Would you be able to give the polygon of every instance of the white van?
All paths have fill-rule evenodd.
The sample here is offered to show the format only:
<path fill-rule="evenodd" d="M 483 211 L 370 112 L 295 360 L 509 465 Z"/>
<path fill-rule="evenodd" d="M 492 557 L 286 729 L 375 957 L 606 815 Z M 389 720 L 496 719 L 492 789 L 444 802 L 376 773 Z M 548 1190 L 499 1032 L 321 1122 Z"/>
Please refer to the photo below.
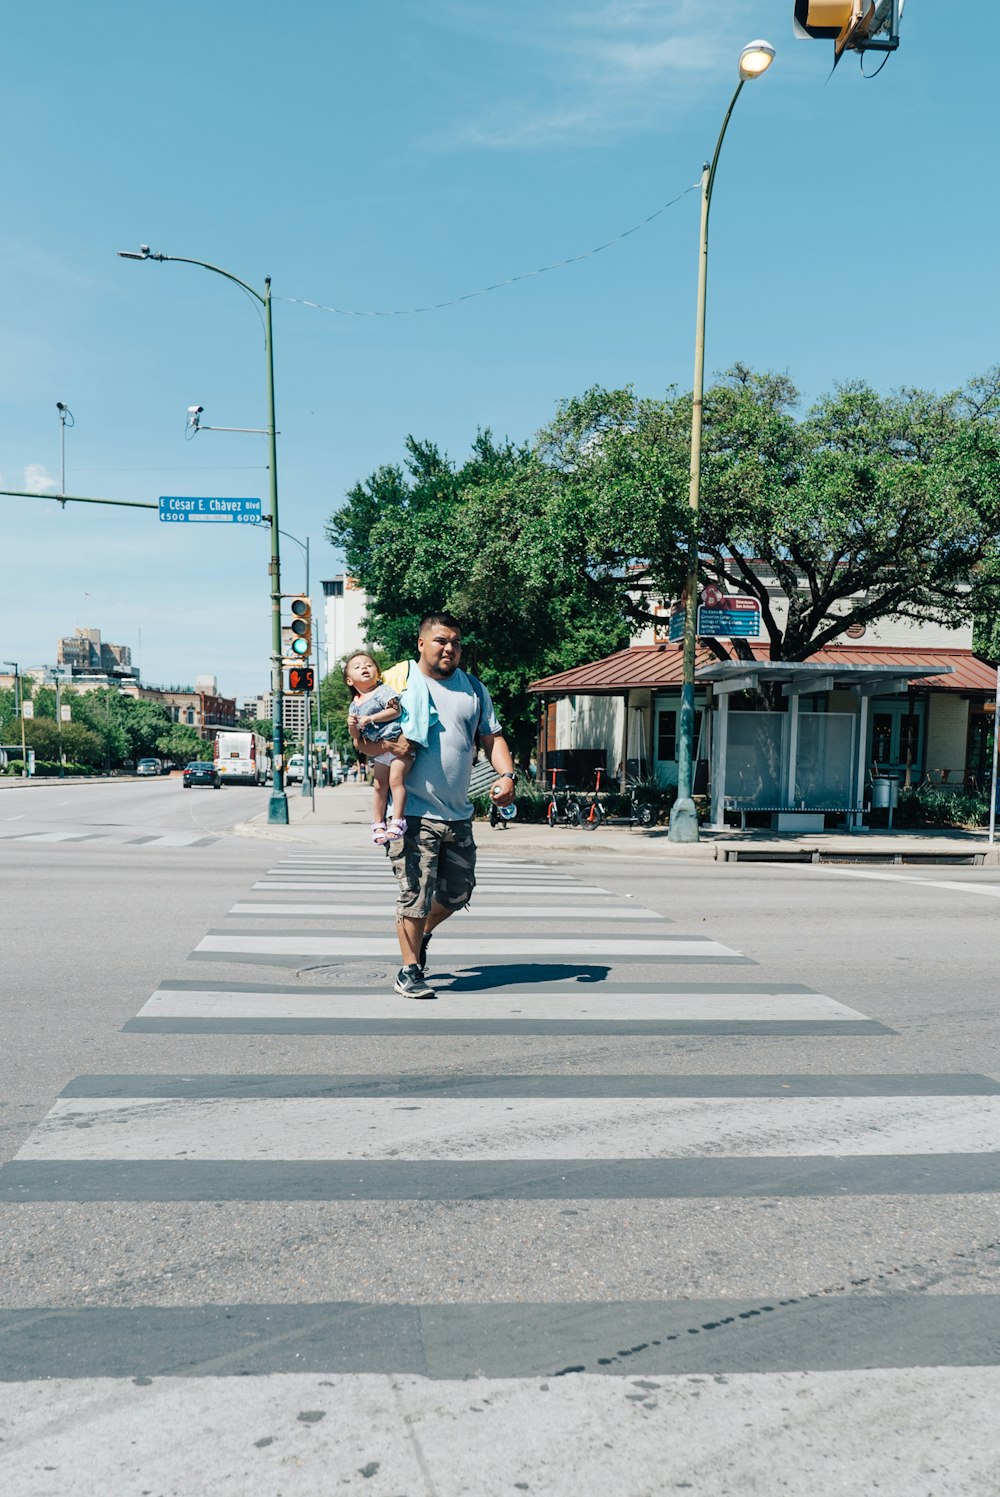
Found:
<path fill-rule="evenodd" d="M 304 769 L 305 763 L 304 756 L 300 754 L 290 756 L 287 762 L 286 773 L 286 782 L 290 784 L 294 782 L 301 782 L 304 777 Z"/>

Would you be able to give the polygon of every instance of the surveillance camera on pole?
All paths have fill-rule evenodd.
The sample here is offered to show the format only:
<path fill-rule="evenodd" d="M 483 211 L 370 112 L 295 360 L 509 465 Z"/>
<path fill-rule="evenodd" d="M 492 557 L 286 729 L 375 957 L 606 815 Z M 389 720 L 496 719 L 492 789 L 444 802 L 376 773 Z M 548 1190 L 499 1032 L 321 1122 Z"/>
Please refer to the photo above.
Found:
<path fill-rule="evenodd" d="M 188 417 L 187 426 L 191 432 L 197 432 L 200 428 L 200 418 L 204 411 L 204 407 L 200 405 L 187 407 L 187 413 Z"/>

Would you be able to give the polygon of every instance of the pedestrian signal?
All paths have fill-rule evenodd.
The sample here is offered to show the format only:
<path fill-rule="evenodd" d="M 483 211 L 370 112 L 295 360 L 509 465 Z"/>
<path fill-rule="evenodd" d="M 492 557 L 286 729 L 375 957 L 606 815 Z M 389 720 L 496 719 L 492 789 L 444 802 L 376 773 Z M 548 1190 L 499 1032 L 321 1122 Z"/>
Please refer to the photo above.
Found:
<path fill-rule="evenodd" d="M 313 691 L 315 687 L 315 672 L 313 667 L 298 667 L 294 666 L 289 669 L 288 678 L 288 691 L 291 693 Z"/>

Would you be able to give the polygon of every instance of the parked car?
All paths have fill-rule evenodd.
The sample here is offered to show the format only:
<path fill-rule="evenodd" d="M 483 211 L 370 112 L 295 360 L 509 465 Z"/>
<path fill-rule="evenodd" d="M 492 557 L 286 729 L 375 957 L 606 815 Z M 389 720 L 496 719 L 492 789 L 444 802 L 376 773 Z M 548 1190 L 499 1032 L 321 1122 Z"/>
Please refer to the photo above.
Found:
<path fill-rule="evenodd" d="M 220 788 L 220 780 L 214 762 L 208 761 L 192 761 L 184 767 L 182 779 L 183 788 L 189 788 L 194 784 L 209 785 L 216 789 Z"/>
<path fill-rule="evenodd" d="M 141 777 L 150 776 L 160 776 L 163 772 L 163 766 L 161 762 L 158 758 L 149 757 L 140 759 L 136 767 L 136 774 Z"/>
<path fill-rule="evenodd" d="M 286 783 L 300 782 L 303 780 L 305 763 L 304 756 L 300 754 L 290 756 L 287 762 L 286 773 Z"/>

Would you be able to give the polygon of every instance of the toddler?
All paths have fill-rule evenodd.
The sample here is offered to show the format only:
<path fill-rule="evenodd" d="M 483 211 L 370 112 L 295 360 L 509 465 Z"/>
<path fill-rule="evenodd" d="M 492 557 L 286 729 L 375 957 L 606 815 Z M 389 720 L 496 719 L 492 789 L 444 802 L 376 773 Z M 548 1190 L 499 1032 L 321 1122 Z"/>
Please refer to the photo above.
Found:
<path fill-rule="evenodd" d="M 368 654 L 356 654 L 346 662 L 342 675 L 353 696 L 348 715 L 348 726 L 356 751 L 364 754 L 362 743 L 384 745 L 383 751 L 370 756 L 374 775 L 374 819 L 371 831 L 373 843 L 378 847 L 402 837 L 407 827 L 405 816 L 406 793 L 405 778 L 413 757 L 409 742 L 403 735 L 400 721 L 401 711 L 398 693 L 382 683 L 380 669 Z M 387 824 L 386 815 L 390 794 L 392 802 L 392 818 Z"/>

